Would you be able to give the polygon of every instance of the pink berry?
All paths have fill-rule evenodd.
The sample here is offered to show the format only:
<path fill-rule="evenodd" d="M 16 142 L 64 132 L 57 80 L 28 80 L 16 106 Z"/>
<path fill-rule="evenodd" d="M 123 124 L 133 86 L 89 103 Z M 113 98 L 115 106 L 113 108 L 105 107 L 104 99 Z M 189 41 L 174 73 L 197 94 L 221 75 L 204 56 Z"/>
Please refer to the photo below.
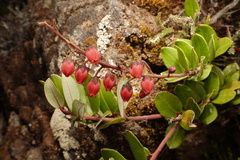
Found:
<path fill-rule="evenodd" d="M 61 69 L 62 73 L 67 77 L 69 77 L 74 71 L 74 66 L 75 68 L 74 61 L 74 60 L 68 57 L 64 59 L 62 64 Z"/>
<path fill-rule="evenodd" d="M 87 78 L 88 76 L 88 74 L 89 68 L 88 68 L 84 65 L 80 65 L 76 71 L 75 74 L 76 79 L 79 84 L 83 84 Z"/>
<path fill-rule="evenodd" d="M 169 74 L 170 73 L 174 73 L 176 71 L 176 67 L 172 66 L 171 65 L 168 69 Z"/>
<path fill-rule="evenodd" d="M 87 59 L 88 57 L 88 61 L 96 65 L 99 63 L 101 56 L 100 52 L 95 48 L 94 47 L 90 47 L 86 52 L 86 54 L 85 52 Z"/>
<path fill-rule="evenodd" d="M 121 90 L 120 93 L 121 96 L 123 101 L 125 102 L 129 101 L 129 100 L 131 97 L 133 93 L 133 89 L 132 86 L 128 83 L 127 83 L 123 85 Z"/>
<path fill-rule="evenodd" d="M 142 61 L 134 61 L 136 62 L 132 62 L 131 67 L 129 71 L 132 76 L 136 78 L 140 78 L 142 76 L 143 70 L 144 65 Z"/>
<path fill-rule="evenodd" d="M 150 77 L 149 76 L 145 76 L 141 82 L 141 85 L 142 89 L 146 95 L 150 93 L 153 88 L 154 84 L 154 83 Z"/>
<path fill-rule="evenodd" d="M 96 94 L 99 92 L 100 88 L 100 80 L 96 77 L 92 77 L 89 82 L 87 87 L 88 89 L 88 95 L 91 97 L 96 97 Z"/>
<path fill-rule="evenodd" d="M 109 72 L 105 75 L 105 76 L 103 80 L 104 88 L 105 86 L 106 91 L 111 91 L 111 90 L 114 86 L 116 83 L 116 77 L 113 73 Z"/>

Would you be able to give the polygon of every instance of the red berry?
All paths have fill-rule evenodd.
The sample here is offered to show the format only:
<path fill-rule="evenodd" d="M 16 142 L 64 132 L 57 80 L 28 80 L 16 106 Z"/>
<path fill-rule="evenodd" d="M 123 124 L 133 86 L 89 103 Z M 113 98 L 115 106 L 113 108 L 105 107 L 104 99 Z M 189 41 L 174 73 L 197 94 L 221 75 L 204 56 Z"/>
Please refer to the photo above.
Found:
<path fill-rule="evenodd" d="M 121 90 L 120 93 L 121 96 L 123 101 L 125 102 L 129 101 L 129 100 L 131 97 L 133 93 L 133 89 L 132 86 L 128 83 L 127 83 L 123 85 Z"/>
<path fill-rule="evenodd" d="M 142 76 L 143 70 L 144 65 L 142 61 L 134 61 L 136 62 L 132 62 L 131 67 L 129 71 L 132 76 L 136 78 L 140 78 Z"/>
<path fill-rule="evenodd" d="M 87 87 L 88 89 L 88 95 L 91 97 L 96 97 L 96 94 L 99 92 L 100 88 L 100 80 L 96 77 L 92 77 L 89 82 Z"/>
<path fill-rule="evenodd" d="M 150 77 L 149 76 L 145 76 L 141 82 L 141 85 L 142 89 L 146 95 L 150 93 L 153 88 L 154 84 L 154 83 Z"/>
<path fill-rule="evenodd" d="M 111 91 L 111 90 L 114 86 L 116 82 L 116 77 L 113 73 L 109 72 L 105 75 L 105 78 L 103 79 L 103 83 L 106 90 L 107 91 Z"/>
<path fill-rule="evenodd" d="M 90 47 L 86 52 L 86 56 L 88 59 L 88 61 L 96 65 L 99 63 L 101 56 L 100 52 L 95 48 L 94 47 Z"/>
<path fill-rule="evenodd" d="M 86 79 L 87 79 L 88 75 L 89 68 L 88 68 L 84 65 L 80 65 L 76 71 L 75 74 L 76 79 L 79 84 L 83 84 Z"/>
<path fill-rule="evenodd" d="M 71 75 L 74 71 L 74 60 L 68 57 L 64 59 L 62 64 L 61 69 L 62 73 L 67 77 Z"/>

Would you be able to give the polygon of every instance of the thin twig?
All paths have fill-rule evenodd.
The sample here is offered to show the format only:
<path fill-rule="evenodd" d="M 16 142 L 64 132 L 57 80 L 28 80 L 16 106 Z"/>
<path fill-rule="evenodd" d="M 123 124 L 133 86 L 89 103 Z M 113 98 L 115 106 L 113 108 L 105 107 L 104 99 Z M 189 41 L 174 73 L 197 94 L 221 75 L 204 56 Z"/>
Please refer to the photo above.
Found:
<path fill-rule="evenodd" d="M 179 122 L 176 122 L 169 132 L 167 134 L 158 147 L 152 155 L 153 156 L 149 159 L 151 160 L 155 160 L 165 145 L 169 139 L 173 134 L 179 126 Z"/>

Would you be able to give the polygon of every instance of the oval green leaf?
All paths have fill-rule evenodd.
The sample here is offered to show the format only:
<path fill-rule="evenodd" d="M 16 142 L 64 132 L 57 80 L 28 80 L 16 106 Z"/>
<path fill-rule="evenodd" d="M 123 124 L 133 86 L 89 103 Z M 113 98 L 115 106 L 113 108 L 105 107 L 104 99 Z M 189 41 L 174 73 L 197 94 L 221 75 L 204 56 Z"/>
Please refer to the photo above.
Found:
<path fill-rule="evenodd" d="M 213 37 L 214 43 L 214 45 L 217 49 L 218 47 L 218 38 L 216 33 L 214 29 L 210 26 L 206 24 L 201 24 L 196 28 L 195 33 L 197 33 L 203 36 L 207 43 L 208 45 L 210 41 Z"/>
<path fill-rule="evenodd" d="M 197 128 L 195 127 L 197 126 L 192 123 L 195 117 L 195 114 L 193 110 L 185 110 L 187 111 L 183 112 L 181 121 L 180 122 L 180 126 L 184 129 L 188 131 L 193 130 L 191 129 Z"/>
<path fill-rule="evenodd" d="M 195 34 L 191 37 L 192 42 L 192 46 L 193 46 L 199 58 L 200 57 L 204 56 L 205 57 L 204 62 L 205 65 L 208 61 L 209 57 L 208 52 L 209 54 L 209 49 L 206 41 L 203 36 L 197 33 Z"/>
<path fill-rule="evenodd" d="M 165 92 L 160 92 L 157 96 L 155 100 L 156 107 L 160 114 L 165 117 L 168 118 L 176 117 L 177 115 L 177 113 L 181 113 L 182 111 L 182 104 L 178 97 L 171 93 L 166 92 L 164 91 Z"/>
<path fill-rule="evenodd" d="M 63 95 L 61 95 L 61 94 L 54 84 L 50 78 L 48 78 L 45 83 L 44 86 L 44 91 L 46 98 L 51 105 L 55 108 L 63 107 L 65 102 Z"/>
<path fill-rule="evenodd" d="M 64 96 L 68 106 L 71 112 L 72 110 L 72 104 L 75 99 L 79 100 L 79 93 L 76 81 L 71 77 L 72 76 L 66 77 L 63 73 L 62 75 L 62 84 Z"/>
<path fill-rule="evenodd" d="M 111 149 L 109 149 L 105 148 L 107 149 L 102 149 L 101 152 L 102 158 L 105 160 L 110 160 L 112 158 L 115 160 L 126 160 L 118 151 Z"/>
<path fill-rule="evenodd" d="M 228 89 L 235 90 L 240 89 L 240 81 L 233 81 L 235 82 L 226 83 L 223 88 L 224 89 Z"/>
<path fill-rule="evenodd" d="M 206 94 L 206 92 L 204 88 L 202 83 L 200 82 L 193 81 L 189 80 L 186 80 L 184 83 L 184 85 L 188 86 L 190 89 L 191 87 L 191 89 L 194 93 L 195 94 L 200 98 L 202 99 L 205 98 Z"/>
<path fill-rule="evenodd" d="M 226 37 L 219 39 L 218 42 L 218 44 L 219 42 L 218 47 L 216 51 L 215 57 L 217 57 L 225 53 L 232 44 L 233 42 L 230 38 Z"/>
<path fill-rule="evenodd" d="M 161 50 L 162 61 L 163 60 L 165 66 L 168 68 L 171 66 L 175 66 L 176 68 L 176 72 L 174 73 L 183 73 L 184 71 L 184 70 L 179 63 L 178 54 L 177 50 L 175 48 L 171 47 L 164 47 Z"/>
<path fill-rule="evenodd" d="M 213 91 L 214 91 L 211 97 L 211 99 L 215 98 L 217 95 L 219 91 L 220 87 L 220 80 L 216 73 L 215 72 L 211 72 L 209 76 L 207 76 L 209 77 L 205 79 L 204 83 L 204 87 L 206 91 L 207 94 L 212 92 Z"/>
<path fill-rule="evenodd" d="M 197 119 L 200 115 L 202 113 L 202 109 L 201 111 L 200 107 L 192 97 L 189 97 L 187 101 L 185 106 L 184 107 L 185 110 L 193 110 L 195 114 L 195 119 Z"/>
<path fill-rule="evenodd" d="M 126 137 L 130 146 L 132 152 L 134 156 L 135 160 L 147 160 L 147 155 L 145 151 L 145 148 L 144 147 L 133 133 L 129 131 L 126 132 Z"/>
<path fill-rule="evenodd" d="M 183 128 L 179 127 L 178 127 L 173 134 L 169 139 L 167 142 L 167 146 L 171 149 L 174 149 L 179 147 L 182 143 L 185 137 L 185 130 Z M 174 125 L 173 123 L 169 125 L 166 131 L 166 134 L 171 130 Z"/>
<path fill-rule="evenodd" d="M 190 17 L 192 17 L 193 20 L 195 20 L 195 15 L 198 11 L 199 13 L 199 4 L 195 1 L 197 0 L 185 0 L 184 7 L 185 14 Z"/>
<path fill-rule="evenodd" d="M 218 114 L 216 107 L 211 103 L 209 103 L 209 104 L 205 106 L 205 108 L 203 112 L 199 118 L 201 122 L 205 124 L 209 124 L 211 123 L 217 118 Z"/>
<path fill-rule="evenodd" d="M 217 104 L 224 104 L 230 101 L 236 96 L 236 92 L 234 90 L 230 89 L 224 89 L 220 91 L 218 95 L 212 102 L 212 103 Z"/>
<path fill-rule="evenodd" d="M 178 53 L 178 57 L 182 57 L 177 59 L 179 60 L 179 64 L 181 65 L 181 67 L 187 70 L 189 69 L 189 61 L 187 57 L 186 58 L 186 53 L 184 53 L 184 52 L 180 47 L 176 46 L 174 47 L 176 48 Z"/>

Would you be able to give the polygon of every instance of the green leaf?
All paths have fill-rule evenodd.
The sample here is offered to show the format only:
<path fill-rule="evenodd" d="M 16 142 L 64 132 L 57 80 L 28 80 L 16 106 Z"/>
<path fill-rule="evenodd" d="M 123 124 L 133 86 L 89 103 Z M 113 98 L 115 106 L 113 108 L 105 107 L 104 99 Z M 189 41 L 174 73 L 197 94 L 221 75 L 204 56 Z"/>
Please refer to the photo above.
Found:
<path fill-rule="evenodd" d="M 125 122 L 126 120 L 126 118 L 120 117 L 118 118 L 116 118 L 110 121 L 105 123 L 99 127 L 99 129 L 103 129 L 106 128 L 111 125 L 114 124 L 122 122 Z"/>
<path fill-rule="evenodd" d="M 169 149 L 174 149 L 179 147 L 182 143 L 185 137 L 185 130 L 183 128 L 179 127 L 178 127 L 173 134 L 169 139 L 167 142 L 167 147 L 168 145 Z M 166 134 L 171 130 L 174 125 L 173 123 L 169 125 L 166 131 Z"/>
<path fill-rule="evenodd" d="M 189 61 L 191 60 L 191 55 L 192 49 L 191 40 L 185 39 L 178 39 L 175 43 L 175 45 L 179 47 L 180 49 L 181 47 L 181 51 L 182 50 Z"/>
<path fill-rule="evenodd" d="M 60 76 L 55 74 L 53 74 L 53 76 L 52 74 L 50 78 L 54 84 L 61 94 L 64 95 L 63 93 L 62 84 L 62 80 Z"/>
<path fill-rule="evenodd" d="M 199 13 L 199 4 L 195 1 L 197 0 L 185 0 L 184 6 L 185 14 L 190 17 L 192 17 L 193 20 L 195 20 L 195 16 L 197 15 L 195 15 L 198 11 Z"/>
<path fill-rule="evenodd" d="M 206 92 L 204 88 L 202 83 L 200 82 L 193 81 L 189 80 L 186 80 L 184 83 L 184 85 L 188 86 L 190 89 L 191 87 L 191 89 L 194 93 L 196 95 L 200 98 L 202 99 L 206 96 Z"/>
<path fill-rule="evenodd" d="M 215 44 L 216 45 L 215 41 L 213 37 L 215 35 L 211 35 L 211 38 L 208 44 L 209 48 L 209 61 L 213 61 L 215 57 L 216 48 Z"/>
<path fill-rule="evenodd" d="M 240 89 L 240 81 L 232 81 L 234 82 L 226 83 L 223 87 L 223 89 L 229 89 L 233 90 Z"/>
<path fill-rule="evenodd" d="M 200 57 L 204 56 L 205 57 L 204 62 L 205 65 L 207 63 L 209 59 L 209 54 L 208 56 L 209 50 L 209 49 L 206 41 L 203 36 L 197 33 L 195 34 L 191 37 L 192 42 L 192 46 L 193 46 L 199 58 Z"/>
<path fill-rule="evenodd" d="M 184 107 L 185 110 L 193 110 L 195 114 L 195 119 L 197 119 L 200 115 L 202 112 L 202 111 L 199 106 L 197 102 L 196 104 L 196 101 L 191 97 L 190 96 L 187 100 L 186 105 Z"/>
<path fill-rule="evenodd" d="M 83 103 L 84 105 L 85 103 L 85 115 L 92 115 L 94 114 L 91 108 L 91 105 L 87 95 L 86 94 L 85 87 L 83 85 L 77 84 L 78 89 L 80 98 L 79 101 Z"/>
<path fill-rule="evenodd" d="M 72 76 L 66 77 L 63 73 L 62 75 L 62 84 L 64 96 L 68 106 L 71 112 L 72 110 L 72 102 L 75 100 L 79 100 L 79 93 L 76 81 L 71 77 Z"/>
<path fill-rule="evenodd" d="M 240 104 L 240 95 L 239 95 L 235 96 L 235 97 L 231 102 L 232 105 L 236 105 Z"/>
<path fill-rule="evenodd" d="M 96 97 L 90 97 L 89 95 L 88 100 L 89 98 L 91 108 L 94 113 L 98 113 L 98 112 L 100 108 L 100 95 L 101 94 L 97 93 Z"/>
<path fill-rule="evenodd" d="M 203 72 L 201 76 L 199 77 L 199 81 L 201 81 L 207 78 L 211 72 L 212 68 L 213 65 L 209 64 L 207 65 L 203 68 Z"/>
<path fill-rule="evenodd" d="M 205 108 L 206 104 L 207 106 L 208 104 L 211 100 L 210 98 L 212 95 L 214 91 L 212 91 L 212 92 L 207 94 L 207 96 L 203 99 L 199 105 L 200 111 L 201 109 L 201 114 Z"/>
<path fill-rule="evenodd" d="M 178 58 L 180 64 L 182 68 L 186 69 L 187 71 L 189 68 L 189 61 L 186 56 L 186 55 L 182 49 L 177 46 L 174 47 L 176 48 L 178 53 L 178 57 L 182 57 L 180 58 Z"/>
<path fill-rule="evenodd" d="M 176 72 L 174 73 L 183 73 L 184 71 L 184 70 L 179 63 L 178 53 L 176 49 L 172 47 L 163 47 L 161 50 L 162 61 L 163 60 L 165 66 L 168 68 L 171 66 L 177 67 L 176 68 Z"/>
<path fill-rule="evenodd" d="M 164 91 L 165 92 L 160 92 L 157 96 L 155 100 L 156 107 L 160 114 L 166 118 L 170 118 L 178 116 L 177 115 L 177 113 L 181 113 L 182 111 L 182 104 L 178 97 L 171 93 L 166 92 Z"/>
<path fill-rule="evenodd" d="M 201 24 L 196 28 L 195 33 L 197 33 L 203 36 L 207 43 L 208 45 L 211 40 L 213 37 L 214 45 L 217 49 L 218 47 L 218 38 L 216 33 L 214 29 L 210 26 L 206 24 Z"/>
<path fill-rule="evenodd" d="M 183 112 L 181 121 L 180 122 L 180 126 L 184 129 L 188 131 L 193 130 L 191 129 L 197 128 L 195 127 L 197 126 L 192 123 L 195 117 L 195 114 L 193 110 L 185 110 L 187 111 Z"/>
<path fill-rule="evenodd" d="M 201 122 L 205 124 L 209 124 L 211 123 L 217 118 L 218 114 L 216 107 L 211 103 L 209 103 L 209 104 L 205 106 L 205 108 L 203 112 L 199 118 Z"/>
<path fill-rule="evenodd" d="M 114 160 L 126 160 L 118 151 L 111 149 L 104 148 L 106 149 L 102 149 L 101 152 L 102 158 L 105 160 L 111 160 L 112 157 L 113 159 Z"/>
<path fill-rule="evenodd" d="M 133 133 L 129 131 L 126 132 L 126 137 L 129 143 L 131 149 L 134 156 L 135 160 L 147 160 L 147 155 L 145 151 L 145 148 L 144 147 Z"/>
<path fill-rule="evenodd" d="M 109 110 L 114 113 L 119 113 L 118 103 L 116 98 L 112 91 L 106 91 L 102 81 L 101 79 L 100 95 L 100 108 L 103 113 Z"/>
<path fill-rule="evenodd" d="M 212 103 L 217 104 L 224 104 L 230 101 L 236 96 L 236 92 L 234 90 L 230 89 L 224 89 L 220 91 L 218 95 L 212 102 Z"/>
<path fill-rule="evenodd" d="M 226 37 L 222 38 L 218 40 L 219 45 L 217 46 L 219 46 L 216 51 L 215 58 L 225 53 L 232 44 L 233 42 L 230 38 Z"/>
<path fill-rule="evenodd" d="M 78 118 L 82 119 L 84 114 L 84 106 L 86 105 L 78 100 L 74 100 L 72 104 L 72 111 Z"/>
<path fill-rule="evenodd" d="M 198 95 L 193 92 L 189 87 L 183 84 L 179 84 L 175 87 L 174 91 L 175 95 L 179 98 L 182 103 L 183 106 L 185 106 L 186 102 L 189 97 L 192 97 L 197 103 L 199 100 L 199 99 Z"/>
<path fill-rule="evenodd" d="M 204 83 L 204 87 L 206 91 L 206 93 L 211 93 L 213 90 L 214 92 L 211 97 L 211 99 L 215 98 L 217 95 L 219 91 L 220 87 L 220 80 L 216 73 L 215 72 L 211 72 L 207 79 L 205 79 Z"/>
<path fill-rule="evenodd" d="M 236 63 L 230 63 L 232 64 L 228 64 L 223 70 L 224 75 L 224 79 L 225 83 L 233 82 L 234 81 L 238 81 L 239 79 L 239 75 L 240 77 L 239 72 L 239 65 Z"/>
<path fill-rule="evenodd" d="M 50 78 L 48 78 L 45 83 L 44 86 L 44 91 L 46 98 L 51 105 L 55 108 L 63 107 L 65 102 L 64 99 L 63 95 L 61 95 L 61 94 L 54 84 Z"/>
<path fill-rule="evenodd" d="M 190 58 L 189 60 L 190 62 L 190 66 L 192 66 L 192 71 L 196 71 L 195 70 L 199 65 L 199 58 L 194 48 L 192 46 Z"/>
<path fill-rule="evenodd" d="M 127 83 L 128 80 L 126 79 L 122 79 L 120 80 L 119 81 L 117 87 L 117 97 L 118 105 L 121 117 L 124 117 L 125 115 L 125 110 L 128 104 L 128 102 L 123 102 L 120 92 L 122 88 L 122 86 L 126 83 Z"/>
<path fill-rule="evenodd" d="M 216 74 L 218 77 L 220 81 L 220 87 L 221 89 L 224 83 L 224 75 L 222 70 L 218 67 L 214 65 L 213 64 L 212 71 L 212 72 L 216 73 Z"/>

